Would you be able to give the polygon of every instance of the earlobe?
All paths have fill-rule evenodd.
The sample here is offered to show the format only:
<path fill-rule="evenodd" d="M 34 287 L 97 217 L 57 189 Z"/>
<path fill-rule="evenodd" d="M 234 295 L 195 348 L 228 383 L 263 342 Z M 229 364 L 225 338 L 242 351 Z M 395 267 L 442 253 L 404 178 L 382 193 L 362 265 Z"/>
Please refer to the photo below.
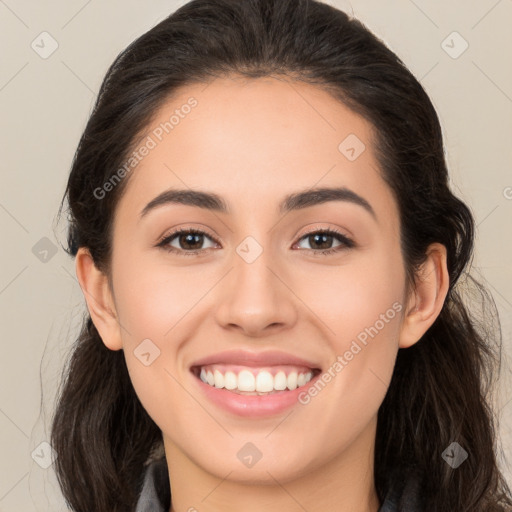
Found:
<path fill-rule="evenodd" d="M 399 348 L 407 348 L 418 342 L 435 321 L 441 311 L 445 301 L 449 285 L 449 277 L 447 267 L 447 254 L 446 247 L 438 242 L 429 246 L 426 259 L 416 277 L 415 288 L 411 295 L 402 324 L 399 342 Z"/>
<path fill-rule="evenodd" d="M 92 257 L 86 248 L 81 247 L 77 252 L 75 264 L 76 275 L 85 298 L 91 318 L 102 339 L 103 343 L 111 350 L 118 350 L 122 348 L 122 344 L 121 335 L 113 298 L 109 287 L 107 275 L 100 271 L 96 266 Z"/>

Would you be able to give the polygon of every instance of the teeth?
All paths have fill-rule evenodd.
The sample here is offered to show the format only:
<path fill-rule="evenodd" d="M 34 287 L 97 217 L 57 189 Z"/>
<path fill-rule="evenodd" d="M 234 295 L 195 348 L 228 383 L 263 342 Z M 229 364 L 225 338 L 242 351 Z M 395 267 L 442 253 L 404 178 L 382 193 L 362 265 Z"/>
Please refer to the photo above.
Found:
<path fill-rule="evenodd" d="M 210 371 L 209 370 L 206 374 L 206 378 L 207 382 L 210 386 L 214 386 L 215 382 L 213 375 L 214 374 Z"/>
<path fill-rule="evenodd" d="M 275 375 L 274 380 L 274 389 L 277 390 L 285 390 L 287 386 L 287 378 L 284 372 L 280 371 Z"/>
<path fill-rule="evenodd" d="M 268 371 L 262 371 L 258 373 L 256 380 L 256 390 L 259 392 L 268 392 L 274 390 L 274 378 Z"/>
<path fill-rule="evenodd" d="M 223 388 L 225 384 L 224 383 L 224 375 L 220 372 L 217 370 L 215 370 L 213 375 L 215 387 L 219 388 Z"/>
<path fill-rule="evenodd" d="M 227 372 L 226 372 L 224 376 L 224 380 L 225 388 L 229 390 L 231 390 L 236 389 L 238 384 L 237 377 L 233 372 L 229 371 Z"/>
<path fill-rule="evenodd" d="M 287 382 L 287 386 L 289 390 L 293 390 L 297 388 L 297 374 L 296 372 L 292 372 L 288 375 Z"/>
<path fill-rule="evenodd" d="M 313 372 L 311 371 L 304 373 L 293 371 L 286 375 L 284 371 L 279 371 L 274 377 L 268 370 L 260 370 L 255 376 L 250 370 L 241 370 L 237 375 L 232 371 L 227 371 L 224 373 L 215 368 L 214 372 L 201 368 L 200 375 L 201 380 L 213 387 L 235 391 L 246 392 L 250 394 L 264 394 L 276 391 L 293 390 L 306 384 L 313 378 Z"/>
<path fill-rule="evenodd" d="M 246 370 L 244 370 L 239 373 L 238 378 L 238 389 L 241 391 L 255 391 L 255 379 L 252 373 Z"/>

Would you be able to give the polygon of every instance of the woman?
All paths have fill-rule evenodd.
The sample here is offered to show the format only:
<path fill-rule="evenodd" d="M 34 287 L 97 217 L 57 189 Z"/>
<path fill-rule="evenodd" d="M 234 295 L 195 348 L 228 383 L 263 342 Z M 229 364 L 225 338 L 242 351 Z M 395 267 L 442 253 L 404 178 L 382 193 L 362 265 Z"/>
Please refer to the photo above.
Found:
<path fill-rule="evenodd" d="M 487 403 L 486 380 L 497 359 L 492 342 L 471 318 L 461 296 L 469 282 L 459 281 L 472 255 L 475 225 L 468 207 L 450 192 L 439 120 L 426 92 L 398 58 L 359 22 L 333 7 L 311 0 L 192 0 L 130 45 L 108 71 L 74 159 L 65 197 L 70 205 L 69 253 L 76 257 L 76 271 L 89 311 L 69 364 L 52 427 L 57 476 L 72 511 L 122 511 L 334 510 L 339 511 L 510 511 L 512 498 L 496 462 L 493 416 Z"/>

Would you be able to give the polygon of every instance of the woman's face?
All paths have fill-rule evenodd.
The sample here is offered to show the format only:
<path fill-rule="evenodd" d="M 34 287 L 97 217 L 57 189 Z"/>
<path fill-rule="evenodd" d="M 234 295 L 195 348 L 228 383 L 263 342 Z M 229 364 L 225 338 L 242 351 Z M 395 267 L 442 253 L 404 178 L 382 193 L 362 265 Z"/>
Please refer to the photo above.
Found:
<path fill-rule="evenodd" d="M 399 344 L 404 305 L 405 272 L 400 247 L 398 210 L 392 194 L 379 172 L 368 122 L 313 85 L 269 79 L 244 80 L 237 78 L 185 87 L 158 111 L 139 146 L 137 165 L 127 172 L 129 182 L 116 211 L 113 234 L 112 279 L 115 310 L 121 327 L 118 340 L 107 341 L 111 349 L 123 348 L 134 388 L 146 410 L 163 433 L 168 460 L 185 460 L 215 476 L 242 481 L 285 482 L 321 467 L 361 464 L 372 462 L 377 412 L 388 388 Z M 194 200 L 183 194 L 172 202 L 171 191 L 214 194 L 217 200 Z M 279 389 L 271 393 L 239 392 L 257 385 L 259 390 Z M 192 230 L 191 234 L 167 238 L 179 229 Z M 335 189 L 339 192 L 313 194 L 316 189 Z M 148 205 L 166 191 L 168 198 Z M 201 366 L 204 376 L 213 386 L 200 380 Z"/>

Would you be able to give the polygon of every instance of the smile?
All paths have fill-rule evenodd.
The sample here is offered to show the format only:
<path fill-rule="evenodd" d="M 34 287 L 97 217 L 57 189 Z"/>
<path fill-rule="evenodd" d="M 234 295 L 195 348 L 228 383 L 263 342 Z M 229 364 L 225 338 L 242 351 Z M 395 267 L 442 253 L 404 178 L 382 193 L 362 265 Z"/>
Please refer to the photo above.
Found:
<path fill-rule="evenodd" d="M 312 386 L 321 373 L 321 366 L 318 361 L 301 358 L 296 355 L 276 350 L 259 351 L 241 350 L 228 350 L 219 353 L 211 354 L 193 362 L 189 368 L 195 382 L 204 398 L 222 411 L 239 417 L 260 418 L 281 414 L 293 406 L 301 405 L 298 398 L 307 386 Z"/>
<path fill-rule="evenodd" d="M 240 394 L 261 396 L 281 391 L 292 391 L 309 383 L 319 371 L 307 367 L 282 365 L 272 367 L 256 368 L 237 365 L 213 364 L 194 368 L 193 372 L 201 381 L 209 386 L 234 392 Z"/>

